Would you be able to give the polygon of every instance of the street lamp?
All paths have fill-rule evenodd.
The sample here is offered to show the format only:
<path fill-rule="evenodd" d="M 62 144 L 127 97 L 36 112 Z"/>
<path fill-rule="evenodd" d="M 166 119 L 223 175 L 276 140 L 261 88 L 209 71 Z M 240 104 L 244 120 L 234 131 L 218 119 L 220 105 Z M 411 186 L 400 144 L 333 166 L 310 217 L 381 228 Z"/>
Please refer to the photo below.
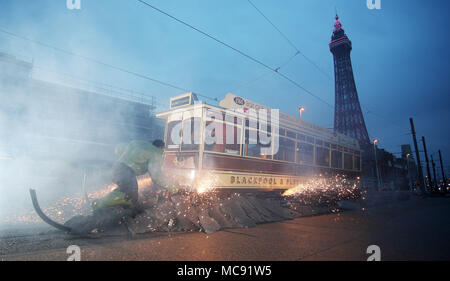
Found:
<path fill-rule="evenodd" d="M 376 169 L 377 183 L 377 190 L 380 190 L 381 179 L 379 178 L 381 178 L 379 173 L 377 161 L 377 154 L 376 143 L 380 142 L 379 141 L 378 139 L 374 139 L 373 142 L 374 148 L 375 164 Z"/>
<path fill-rule="evenodd" d="M 302 121 L 302 112 L 306 109 L 303 107 L 299 107 L 300 120 L 301 119 Z"/>

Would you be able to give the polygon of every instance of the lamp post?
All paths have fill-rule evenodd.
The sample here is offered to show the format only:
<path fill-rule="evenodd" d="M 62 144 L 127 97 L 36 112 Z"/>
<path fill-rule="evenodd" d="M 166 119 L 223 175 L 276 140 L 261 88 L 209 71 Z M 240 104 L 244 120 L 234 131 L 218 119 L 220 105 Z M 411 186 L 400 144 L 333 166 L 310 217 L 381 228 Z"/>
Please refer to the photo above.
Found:
<path fill-rule="evenodd" d="M 379 141 L 378 139 L 374 139 L 373 142 L 374 148 L 375 164 L 376 169 L 377 183 L 377 188 L 378 192 L 380 189 L 381 179 L 380 181 L 380 176 L 378 168 L 377 159 L 377 154 L 376 143 L 380 142 Z"/>
<path fill-rule="evenodd" d="M 300 120 L 302 120 L 302 112 L 306 109 L 303 107 L 301 107 L 299 108 Z"/>

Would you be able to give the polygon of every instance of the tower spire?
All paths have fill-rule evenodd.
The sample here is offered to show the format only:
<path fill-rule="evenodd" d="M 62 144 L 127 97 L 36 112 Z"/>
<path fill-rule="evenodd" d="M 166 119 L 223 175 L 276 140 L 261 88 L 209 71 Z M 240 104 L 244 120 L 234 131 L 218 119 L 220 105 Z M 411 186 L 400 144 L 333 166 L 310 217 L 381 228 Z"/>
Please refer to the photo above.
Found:
<path fill-rule="evenodd" d="M 336 15 L 335 18 L 336 20 L 334 24 L 334 32 L 338 31 L 342 29 L 342 25 L 339 19 L 339 17 L 336 11 Z"/>
<path fill-rule="evenodd" d="M 352 48 L 352 44 L 342 28 L 342 25 L 336 12 L 336 19 L 333 32 L 329 46 L 334 58 L 335 80 L 335 105 L 334 128 L 335 131 L 349 136 L 358 139 L 361 144 L 369 144 L 369 138 L 361 108 L 354 79 L 350 55 Z"/>

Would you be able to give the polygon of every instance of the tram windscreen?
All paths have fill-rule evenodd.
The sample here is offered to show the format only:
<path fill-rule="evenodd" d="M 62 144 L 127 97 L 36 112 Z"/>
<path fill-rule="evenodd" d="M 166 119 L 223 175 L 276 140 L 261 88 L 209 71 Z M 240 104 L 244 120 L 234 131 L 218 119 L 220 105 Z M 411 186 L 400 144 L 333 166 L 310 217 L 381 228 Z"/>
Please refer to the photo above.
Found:
<path fill-rule="evenodd" d="M 166 149 L 169 150 L 177 150 L 181 141 L 181 120 L 178 120 L 174 121 L 168 122 L 167 127 Z"/>

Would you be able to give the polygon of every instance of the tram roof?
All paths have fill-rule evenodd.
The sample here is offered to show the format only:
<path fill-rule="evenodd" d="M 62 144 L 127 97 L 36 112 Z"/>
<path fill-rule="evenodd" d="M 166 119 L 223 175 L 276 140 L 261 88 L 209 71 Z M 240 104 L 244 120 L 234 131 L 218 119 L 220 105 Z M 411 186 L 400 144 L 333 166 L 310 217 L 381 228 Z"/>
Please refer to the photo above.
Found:
<path fill-rule="evenodd" d="M 247 108 L 247 110 L 251 109 L 255 110 L 264 109 L 270 114 L 271 108 L 251 101 L 233 94 L 228 93 L 223 100 L 220 101 L 219 106 L 210 105 L 204 102 L 199 102 L 194 93 L 187 93 L 172 98 L 170 99 L 171 109 L 157 114 L 156 117 L 163 119 L 167 119 L 173 114 L 184 112 L 188 110 L 204 108 L 209 108 L 222 111 L 228 113 L 244 118 L 251 118 L 252 116 L 245 113 Z M 279 112 L 279 118 L 277 119 L 273 118 L 272 121 L 279 121 L 280 128 L 290 130 L 296 133 L 301 133 L 318 137 L 326 141 L 337 143 L 347 146 L 350 146 L 355 149 L 359 149 L 359 144 L 357 139 L 335 132 L 334 131 L 306 121 L 300 119 L 282 112 Z M 172 106 L 175 101 L 186 100 L 189 96 L 191 97 L 189 103 L 178 106 Z M 271 120 L 269 116 L 267 119 Z"/>

